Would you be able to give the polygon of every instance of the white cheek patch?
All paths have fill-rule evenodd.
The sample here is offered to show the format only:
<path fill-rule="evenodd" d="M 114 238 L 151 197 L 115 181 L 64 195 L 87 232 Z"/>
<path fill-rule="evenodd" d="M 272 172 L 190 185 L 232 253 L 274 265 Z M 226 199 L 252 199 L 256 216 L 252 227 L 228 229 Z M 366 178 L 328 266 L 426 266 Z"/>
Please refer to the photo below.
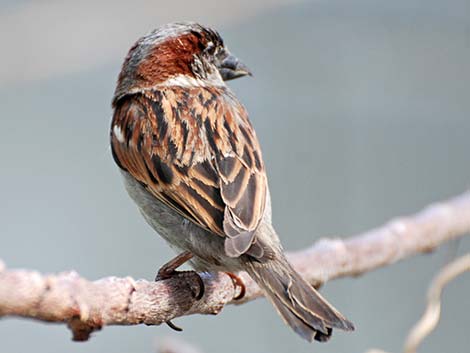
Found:
<path fill-rule="evenodd" d="M 205 86 L 205 84 L 202 80 L 196 79 L 195 78 L 180 74 L 180 75 L 175 76 L 168 79 L 164 82 L 162 83 L 163 85 L 172 86 L 193 87 L 198 87 Z"/>
<path fill-rule="evenodd" d="M 124 136 L 119 126 L 115 125 L 113 128 L 113 132 L 115 136 L 120 143 L 124 143 L 125 139 L 124 140 Z"/>
<path fill-rule="evenodd" d="M 217 70 L 216 73 L 210 76 L 207 80 L 203 80 L 192 77 L 185 75 L 180 74 L 175 76 L 168 79 L 159 85 L 168 86 L 193 87 L 221 86 L 226 85 L 221 78 Z"/>

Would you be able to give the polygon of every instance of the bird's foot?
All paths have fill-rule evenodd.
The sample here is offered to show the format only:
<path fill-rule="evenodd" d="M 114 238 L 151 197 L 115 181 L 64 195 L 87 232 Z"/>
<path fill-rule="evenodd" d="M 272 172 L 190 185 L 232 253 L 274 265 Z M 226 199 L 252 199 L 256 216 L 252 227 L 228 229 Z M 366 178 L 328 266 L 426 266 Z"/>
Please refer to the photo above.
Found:
<path fill-rule="evenodd" d="M 178 271 L 174 270 L 171 272 L 166 272 L 159 270 L 157 275 L 155 281 L 170 279 L 175 277 L 185 279 L 187 284 L 191 291 L 192 295 L 195 300 L 199 300 L 203 297 L 205 290 L 205 286 L 203 281 L 201 277 L 197 272 L 192 270 L 186 271 Z"/>
<path fill-rule="evenodd" d="M 176 257 L 165 264 L 159 269 L 154 281 L 164 280 L 177 277 L 184 279 L 188 286 L 191 291 L 192 295 L 195 300 L 199 300 L 203 297 L 205 289 L 204 283 L 201 277 L 197 272 L 192 270 L 188 271 L 177 271 L 176 269 L 182 265 L 193 257 L 193 253 L 186 251 Z M 170 321 L 166 321 L 168 326 L 176 331 L 182 331 L 182 328 L 175 325 Z"/>
<path fill-rule="evenodd" d="M 205 289 L 204 283 L 202 279 L 199 274 L 195 271 L 177 271 L 175 270 L 170 273 L 169 272 L 159 271 L 155 279 L 156 281 L 168 279 L 176 277 L 184 278 L 186 281 L 194 299 L 199 300 L 203 297 Z M 172 329 L 179 332 L 183 331 L 182 327 L 177 326 L 169 320 L 165 323 Z"/>
<path fill-rule="evenodd" d="M 229 272 L 225 272 L 231 279 L 234 285 L 236 291 L 238 287 L 239 288 L 239 292 L 238 293 L 233 299 L 235 300 L 239 300 L 243 298 L 244 297 L 246 292 L 246 288 L 242 280 L 238 276 L 233 273 Z"/>

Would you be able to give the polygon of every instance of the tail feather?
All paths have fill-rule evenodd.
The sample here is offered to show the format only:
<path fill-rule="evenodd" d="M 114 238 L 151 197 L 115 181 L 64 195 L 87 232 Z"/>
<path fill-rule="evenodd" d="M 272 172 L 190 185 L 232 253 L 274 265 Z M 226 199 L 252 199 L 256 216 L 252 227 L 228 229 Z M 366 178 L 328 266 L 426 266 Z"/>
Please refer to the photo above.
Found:
<path fill-rule="evenodd" d="M 318 333 L 323 336 L 329 338 L 328 331 L 325 335 L 323 332 L 317 331 L 311 326 L 303 321 L 303 320 L 287 307 L 282 302 L 277 296 L 273 296 L 269 298 L 281 316 L 286 324 L 290 326 L 296 333 L 306 340 L 311 341 L 316 337 Z"/>
<path fill-rule="evenodd" d="M 282 258 L 263 262 L 251 261 L 248 263 L 247 270 L 251 276 L 265 292 L 267 296 L 285 322 L 298 334 L 305 339 L 309 341 L 315 340 L 323 342 L 328 340 L 332 333 L 332 329 L 336 328 L 348 331 L 354 330 L 354 325 L 343 316 L 332 306 L 310 285 L 293 269 L 283 255 Z"/>

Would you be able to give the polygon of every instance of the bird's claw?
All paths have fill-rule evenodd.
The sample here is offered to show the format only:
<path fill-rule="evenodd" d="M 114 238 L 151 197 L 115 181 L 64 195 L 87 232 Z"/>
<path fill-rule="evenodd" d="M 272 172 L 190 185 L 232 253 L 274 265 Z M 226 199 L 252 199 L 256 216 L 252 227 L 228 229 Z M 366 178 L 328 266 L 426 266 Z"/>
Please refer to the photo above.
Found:
<path fill-rule="evenodd" d="M 197 272 L 192 270 L 186 271 L 176 271 L 176 270 L 169 272 L 164 271 L 160 270 L 155 277 L 155 281 L 164 280 L 176 277 L 187 279 L 191 279 L 188 281 L 188 285 L 192 293 L 192 295 L 195 300 L 199 300 L 203 297 L 205 290 L 205 286 L 203 281 L 201 277 Z"/>
<path fill-rule="evenodd" d="M 234 285 L 235 289 L 238 287 L 239 289 L 240 287 L 239 292 L 233 299 L 235 300 L 239 300 L 243 298 L 245 296 L 246 292 L 246 288 L 243 282 L 240 277 L 239 277 L 233 273 L 229 272 L 225 272 L 231 279 Z"/>

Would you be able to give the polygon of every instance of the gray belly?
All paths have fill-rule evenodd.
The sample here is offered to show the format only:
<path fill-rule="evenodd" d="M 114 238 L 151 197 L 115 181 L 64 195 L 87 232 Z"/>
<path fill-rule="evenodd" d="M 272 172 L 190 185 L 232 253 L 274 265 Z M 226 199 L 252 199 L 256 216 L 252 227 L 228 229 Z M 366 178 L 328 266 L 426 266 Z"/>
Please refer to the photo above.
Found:
<path fill-rule="evenodd" d="M 236 271 L 241 269 L 239 259 L 229 257 L 225 255 L 224 248 L 224 238 L 203 229 L 190 221 L 157 199 L 151 194 L 127 172 L 122 171 L 125 187 L 130 196 L 135 202 L 148 224 L 168 242 L 175 250 L 180 252 L 187 250 L 191 251 L 196 257 L 190 262 L 196 270 L 203 271 Z"/>

